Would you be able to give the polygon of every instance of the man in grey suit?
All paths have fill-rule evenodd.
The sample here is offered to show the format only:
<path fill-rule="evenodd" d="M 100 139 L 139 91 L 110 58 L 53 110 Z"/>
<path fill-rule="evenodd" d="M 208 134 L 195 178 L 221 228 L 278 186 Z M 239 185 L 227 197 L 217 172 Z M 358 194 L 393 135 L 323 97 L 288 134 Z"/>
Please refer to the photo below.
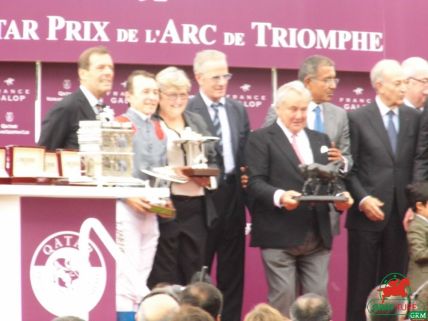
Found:
<path fill-rule="evenodd" d="M 42 123 L 41 135 L 37 145 L 44 146 L 49 150 L 54 150 L 58 148 L 79 149 L 77 134 L 80 120 L 95 120 L 101 106 L 101 100 L 112 88 L 114 73 L 114 67 L 112 57 L 106 48 L 102 47 L 92 47 L 87 49 L 80 55 L 78 63 L 78 71 L 80 86 L 75 92 L 66 97 L 48 112 Z"/>
<path fill-rule="evenodd" d="M 405 274 L 407 266 L 407 249 L 406 236 L 401 222 L 408 207 L 405 188 L 412 180 L 413 169 L 420 119 L 420 115 L 415 109 L 402 105 L 406 91 L 407 79 L 398 61 L 385 59 L 378 62 L 372 69 L 370 75 L 371 82 L 377 94 L 374 102 L 348 114 L 351 138 L 351 148 L 354 165 L 347 179 L 347 186 L 355 201 L 354 206 L 348 211 L 346 225 L 348 232 L 348 276 L 347 321 L 360 321 L 365 319 L 364 311 L 367 297 L 370 292 L 387 274 L 395 272 Z"/>
<path fill-rule="evenodd" d="M 329 217 L 329 207 L 327 203 L 311 204 L 307 202 L 300 202 L 294 198 L 299 195 L 305 182 L 298 164 L 328 164 L 327 152 L 330 141 L 328 135 L 305 128 L 308 105 L 311 97 L 309 92 L 299 80 L 281 86 L 278 90 L 277 100 L 275 105 L 279 119 L 271 126 L 252 132 L 249 137 L 245 152 L 249 175 L 248 192 L 253 199 L 252 216 L 251 246 L 260 247 L 269 289 L 268 298 L 271 305 L 288 317 L 289 309 L 296 296 L 296 279 L 299 283 L 298 289 L 305 293 L 311 292 L 327 297 L 328 269 L 332 239 Z M 347 202 L 335 202 L 337 210 L 345 210 L 353 203 L 350 197 Z"/>
<path fill-rule="evenodd" d="M 243 161 L 243 150 L 249 131 L 249 122 L 245 107 L 239 102 L 225 97 L 228 82 L 232 76 L 229 72 L 226 55 L 220 51 L 212 50 L 204 50 L 197 53 L 194 60 L 194 71 L 200 90 L 189 102 L 187 110 L 200 114 L 204 119 L 211 134 L 221 138 L 217 146 L 217 162 L 221 172 L 218 189 L 211 195 L 218 215 L 217 225 L 209 230 L 208 239 L 206 265 L 211 267 L 214 255 L 217 254 L 217 285 L 225 297 L 222 321 L 239 321 L 241 317 L 244 273 L 245 235 L 245 207 L 240 182 L 240 174 L 239 169 Z"/>
<path fill-rule="evenodd" d="M 332 148 L 328 149 L 329 161 L 340 160 L 344 161 L 342 169 L 345 172 L 349 171 L 353 163 L 350 150 L 349 128 L 347 115 L 344 109 L 330 103 L 339 80 L 336 76 L 335 65 L 333 61 L 327 57 L 318 55 L 314 55 L 306 58 L 300 67 L 298 73 L 298 79 L 303 82 L 312 95 L 312 100 L 308 105 L 307 126 L 310 129 L 326 133 L 329 137 L 332 143 Z M 330 212 L 333 236 L 339 234 L 340 226 L 339 213 L 332 208 Z M 263 127 L 273 124 L 277 117 L 274 106 L 269 110 L 264 122 Z"/>

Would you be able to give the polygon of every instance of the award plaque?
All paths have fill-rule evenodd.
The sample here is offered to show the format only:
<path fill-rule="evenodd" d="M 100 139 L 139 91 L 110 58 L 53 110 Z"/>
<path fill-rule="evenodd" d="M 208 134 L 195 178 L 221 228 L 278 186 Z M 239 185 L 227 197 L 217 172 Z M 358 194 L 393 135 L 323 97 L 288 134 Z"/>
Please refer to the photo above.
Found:
<path fill-rule="evenodd" d="M 344 189 L 340 182 L 341 172 L 340 174 L 341 161 L 336 161 L 325 165 L 315 163 L 307 165 L 303 163 L 299 166 L 305 179 L 305 182 L 302 189 L 302 195 L 294 198 L 300 202 L 345 202 L 349 199 L 341 193 Z"/>
<path fill-rule="evenodd" d="M 11 177 L 44 177 L 45 147 L 34 147 L 14 146 L 10 145 L 6 147 L 6 170 Z"/>
<path fill-rule="evenodd" d="M 57 156 L 55 152 L 45 152 L 44 171 L 44 176 L 47 177 L 59 177 L 59 169 Z"/>
<path fill-rule="evenodd" d="M 77 177 L 81 176 L 81 156 L 77 150 L 73 150 L 57 149 L 56 153 L 58 161 L 59 174 L 63 177 Z"/>
<path fill-rule="evenodd" d="M 163 205 L 151 204 L 150 211 L 150 212 L 154 213 L 163 218 L 170 219 L 172 219 L 176 217 L 176 210 L 174 207 L 170 206 L 167 205 L 169 204 Z"/>
<path fill-rule="evenodd" d="M 221 171 L 217 168 L 208 167 L 206 168 L 198 168 L 186 167 L 181 170 L 183 174 L 189 177 L 199 177 L 218 176 L 220 172 Z"/>
<path fill-rule="evenodd" d="M 0 177 L 7 177 L 9 176 L 7 172 L 6 171 L 6 149 L 4 148 L 0 148 Z"/>

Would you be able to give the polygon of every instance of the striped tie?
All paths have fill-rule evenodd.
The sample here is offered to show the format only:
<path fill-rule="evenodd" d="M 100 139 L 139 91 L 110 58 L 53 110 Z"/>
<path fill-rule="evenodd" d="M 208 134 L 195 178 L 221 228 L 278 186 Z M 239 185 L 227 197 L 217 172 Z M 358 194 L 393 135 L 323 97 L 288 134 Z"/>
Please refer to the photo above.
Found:
<path fill-rule="evenodd" d="M 219 107 L 223 106 L 222 105 L 221 103 L 213 103 L 211 106 L 214 112 L 214 116 L 212 120 L 214 129 L 215 136 L 219 137 L 220 140 L 219 140 L 218 144 L 220 153 L 223 155 L 223 151 L 222 134 L 221 124 L 219 116 Z"/>

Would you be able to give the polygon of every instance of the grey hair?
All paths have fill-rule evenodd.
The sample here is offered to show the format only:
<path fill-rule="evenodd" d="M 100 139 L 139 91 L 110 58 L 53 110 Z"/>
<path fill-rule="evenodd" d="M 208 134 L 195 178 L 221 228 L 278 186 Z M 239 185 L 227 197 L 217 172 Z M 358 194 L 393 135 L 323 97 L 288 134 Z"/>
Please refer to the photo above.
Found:
<path fill-rule="evenodd" d="M 304 83 L 299 80 L 295 80 L 284 84 L 280 87 L 278 88 L 276 96 L 276 100 L 274 104 L 274 105 L 277 109 L 283 102 L 287 100 L 290 92 L 294 92 L 299 94 L 305 97 L 309 102 L 312 98 L 310 91 L 305 87 Z"/>
<path fill-rule="evenodd" d="M 333 61 L 329 58 L 324 56 L 318 55 L 314 55 L 306 58 L 303 62 L 298 71 L 298 80 L 302 81 L 302 82 L 309 76 L 316 76 L 319 68 L 321 66 L 328 66 L 335 67 L 335 65 Z"/>
<path fill-rule="evenodd" d="M 416 77 L 422 73 L 427 74 L 428 72 L 428 62 L 424 59 L 420 57 L 411 57 L 404 60 L 401 65 L 405 74 L 406 78 L 415 77 Z"/>
<path fill-rule="evenodd" d="M 222 60 L 226 62 L 227 65 L 227 59 L 226 54 L 220 51 L 216 50 L 210 50 L 212 49 L 208 50 L 203 50 L 198 52 L 195 57 L 193 63 L 193 70 L 195 74 L 201 74 L 203 71 L 203 66 L 207 61 L 216 60 Z"/>
<path fill-rule="evenodd" d="M 391 59 L 383 59 L 376 63 L 372 69 L 371 70 L 370 75 L 370 79 L 372 87 L 375 88 L 375 86 L 377 82 L 381 82 L 384 80 L 385 72 L 390 69 L 393 68 L 401 68 L 401 66 L 399 62 L 395 60 Z"/>

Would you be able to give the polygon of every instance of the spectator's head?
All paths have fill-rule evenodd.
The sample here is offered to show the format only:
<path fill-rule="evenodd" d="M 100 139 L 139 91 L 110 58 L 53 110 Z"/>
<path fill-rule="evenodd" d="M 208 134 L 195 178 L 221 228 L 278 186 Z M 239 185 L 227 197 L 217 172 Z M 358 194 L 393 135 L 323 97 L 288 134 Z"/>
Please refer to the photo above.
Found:
<path fill-rule="evenodd" d="M 308 105 L 311 99 L 311 94 L 301 81 L 292 81 L 281 86 L 277 92 L 275 105 L 276 107 L 277 116 L 284 126 L 294 134 L 296 134 L 306 126 L 307 112 Z"/>
<path fill-rule="evenodd" d="M 426 101 L 428 93 L 428 64 L 426 60 L 420 57 L 410 57 L 402 62 L 401 66 L 402 66 L 406 77 L 408 81 L 406 95 L 407 100 L 411 103 L 414 107 L 419 108 L 423 107 Z"/>
<path fill-rule="evenodd" d="M 161 289 L 156 289 L 151 292 L 146 296 L 142 300 L 135 316 L 136 321 L 171 321 L 174 316 L 179 310 L 180 306 L 177 298 L 172 292 L 167 289 L 159 288 Z"/>
<path fill-rule="evenodd" d="M 229 72 L 227 60 L 226 56 L 223 52 L 215 50 L 204 50 L 197 53 L 194 59 L 193 68 L 195 76 L 201 90 L 208 98 L 214 102 L 216 102 L 226 95 L 228 82 L 232 76 Z"/>
<path fill-rule="evenodd" d="M 413 211 L 424 216 L 428 216 L 428 209 L 427 205 L 428 199 L 428 182 L 424 181 L 425 182 L 417 182 L 406 187 L 407 197 L 409 204 Z"/>
<path fill-rule="evenodd" d="M 389 107 L 400 106 L 403 102 L 407 88 L 407 79 L 404 73 L 403 69 L 398 61 L 389 59 L 383 59 L 374 65 L 370 73 L 370 77 L 371 83 L 377 94 L 385 105 Z"/>
<path fill-rule="evenodd" d="M 263 303 L 256 305 L 252 310 L 247 313 L 244 319 L 244 321 L 283 321 L 287 320 L 279 311 L 267 304 Z"/>
<path fill-rule="evenodd" d="M 298 79 L 305 84 L 305 85 L 310 91 L 314 102 L 318 104 L 330 101 L 332 98 L 339 80 L 336 76 L 335 63 L 327 57 L 319 55 L 313 55 L 306 58 L 300 67 L 298 73 Z"/>
<path fill-rule="evenodd" d="M 53 319 L 52 321 L 86 321 L 78 317 L 72 316 L 61 316 L 63 317 L 58 317 Z"/>
<path fill-rule="evenodd" d="M 223 297 L 220 291 L 213 285 L 208 283 L 202 282 L 197 282 L 189 285 L 182 291 L 181 296 L 181 304 L 199 307 L 208 312 L 215 320 L 219 320 L 222 312 L 223 302 Z"/>
<path fill-rule="evenodd" d="M 156 76 L 156 79 L 159 85 L 160 91 L 159 114 L 164 118 L 172 118 L 174 119 L 181 116 L 187 105 L 189 94 L 191 87 L 191 82 L 184 71 L 175 67 L 167 67 L 159 72 Z"/>
<path fill-rule="evenodd" d="M 159 87 L 155 79 L 154 75 L 143 70 L 137 70 L 132 72 L 129 76 L 127 80 L 126 87 L 126 91 L 125 95 L 129 106 L 144 114 L 148 116 L 152 115 L 156 111 L 159 101 Z"/>
<path fill-rule="evenodd" d="M 181 307 L 180 311 L 176 314 L 172 320 L 173 321 L 214 321 L 213 317 L 207 312 L 202 309 L 198 307 L 190 306 L 183 306 L 185 307 Z"/>
<path fill-rule="evenodd" d="M 291 305 L 290 310 L 290 316 L 292 321 L 330 321 L 332 317 L 332 312 L 331 307 L 326 298 L 322 296 L 312 293 L 308 293 L 297 298 L 295 302 Z"/>
<path fill-rule="evenodd" d="M 114 74 L 114 66 L 112 58 L 110 54 L 106 48 L 101 46 L 93 47 L 87 49 L 80 55 L 78 63 L 78 72 L 80 83 L 98 99 L 104 96 L 108 92 L 112 90 Z"/>

